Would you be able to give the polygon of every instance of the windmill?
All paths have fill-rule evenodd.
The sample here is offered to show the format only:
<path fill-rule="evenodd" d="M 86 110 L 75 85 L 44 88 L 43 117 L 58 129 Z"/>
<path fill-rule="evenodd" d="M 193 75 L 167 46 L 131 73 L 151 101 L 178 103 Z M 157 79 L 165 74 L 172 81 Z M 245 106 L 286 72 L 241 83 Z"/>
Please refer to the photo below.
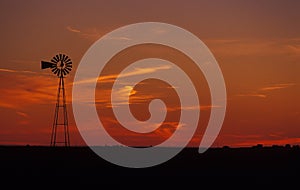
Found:
<path fill-rule="evenodd" d="M 68 124 L 68 120 L 66 103 L 66 99 L 64 83 L 64 79 L 67 74 L 72 70 L 72 63 L 71 59 L 67 56 L 63 54 L 58 54 L 53 57 L 50 62 L 45 61 L 41 61 L 41 69 L 45 69 L 50 68 L 53 73 L 59 78 L 59 83 L 57 93 L 57 98 L 56 102 L 54 119 L 52 129 L 51 139 L 50 146 L 55 146 L 60 143 L 65 145 L 66 146 L 70 146 L 70 142 Z M 59 127 L 63 127 L 63 134 L 62 141 L 57 141 L 58 126 Z"/>

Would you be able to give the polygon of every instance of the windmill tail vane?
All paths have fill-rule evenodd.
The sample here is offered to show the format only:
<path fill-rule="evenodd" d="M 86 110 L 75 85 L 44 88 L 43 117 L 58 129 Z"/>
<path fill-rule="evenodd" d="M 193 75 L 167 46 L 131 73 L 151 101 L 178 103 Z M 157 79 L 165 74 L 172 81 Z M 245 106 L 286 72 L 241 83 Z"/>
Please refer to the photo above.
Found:
<path fill-rule="evenodd" d="M 66 99 L 64 83 L 64 76 L 68 74 L 72 69 L 72 62 L 70 58 L 66 55 L 62 54 L 57 54 L 52 58 L 50 62 L 46 61 L 41 61 L 41 69 L 51 69 L 52 72 L 59 77 L 59 81 L 57 93 L 57 98 L 56 102 L 54 118 L 51 137 L 50 146 L 55 146 L 58 144 L 62 144 L 65 146 L 70 146 L 69 130 L 68 123 L 68 117 L 67 112 Z M 61 128 L 62 126 L 62 133 L 63 134 L 59 135 L 59 130 L 57 129 Z M 60 136 L 61 138 L 58 137 Z"/>
<path fill-rule="evenodd" d="M 52 63 L 53 62 L 41 61 L 41 69 L 54 68 L 56 64 Z"/>

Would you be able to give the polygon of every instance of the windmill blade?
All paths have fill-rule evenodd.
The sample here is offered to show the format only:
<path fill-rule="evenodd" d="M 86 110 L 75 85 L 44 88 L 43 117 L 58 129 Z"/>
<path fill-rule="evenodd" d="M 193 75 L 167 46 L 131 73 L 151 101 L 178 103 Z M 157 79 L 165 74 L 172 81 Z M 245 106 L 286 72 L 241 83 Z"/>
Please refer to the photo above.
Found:
<path fill-rule="evenodd" d="M 66 54 L 65 57 L 64 61 L 67 62 L 65 61 L 69 59 L 67 58 L 69 58 Z"/>
<path fill-rule="evenodd" d="M 72 60 L 68 58 L 65 62 L 66 63 L 68 63 Z"/>
<path fill-rule="evenodd" d="M 59 54 L 59 59 L 61 62 L 62 58 L 62 54 Z"/>
<path fill-rule="evenodd" d="M 52 59 L 51 60 L 52 63 L 56 63 L 59 62 L 54 59 L 54 58 Z"/>
<path fill-rule="evenodd" d="M 65 70 L 62 70 L 62 72 L 65 76 L 66 74 Z"/>
<path fill-rule="evenodd" d="M 52 69 L 53 74 L 57 69 L 56 67 Z"/>
<path fill-rule="evenodd" d="M 66 67 L 66 70 L 71 71 L 72 69 L 73 68 Z"/>
<path fill-rule="evenodd" d="M 67 73 L 65 74 L 69 74 L 69 71 L 67 69 L 63 70 Z"/>
<path fill-rule="evenodd" d="M 55 61 L 52 62 L 57 63 L 59 61 L 55 56 L 51 59 Z"/>
<path fill-rule="evenodd" d="M 54 72 L 54 74 L 57 74 L 59 71 L 59 69 L 56 69 Z"/>
<path fill-rule="evenodd" d="M 57 62 L 59 61 L 59 56 L 57 55 L 55 56 L 58 61 Z"/>
<path fill-rule="evenodd" d="M 62 61 L 66 60 L 65 59 L 65 55 L 63 53 L 62 55 Z"/>

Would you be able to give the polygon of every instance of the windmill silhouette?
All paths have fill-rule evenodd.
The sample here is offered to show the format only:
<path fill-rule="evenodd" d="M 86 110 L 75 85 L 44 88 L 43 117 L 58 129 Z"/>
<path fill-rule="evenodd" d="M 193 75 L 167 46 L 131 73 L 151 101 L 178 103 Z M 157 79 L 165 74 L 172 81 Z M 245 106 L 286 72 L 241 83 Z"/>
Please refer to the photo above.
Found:
<path fill-rule="evenodd" d="M 50 68 L 53 73 L 59 78 L 59 83 L 57 93 L 57 98 L 56 102 L 54 119 L 52 129 L 51 139 L 50 146 L 56 146 L 56 144 L 63 144 L 66 146 L 70 146 L 70 141 L 68 123 L 68 119 L 66 103 L 66 99 L 64 83 L 64 76 L 68 74 L 72 69 L 72 63 L 71 59 L 67 56 L 63 54 L 58 54 L 53 57 L 50 62 L 45 61 L 41 61 L 41 69 L 45 69 Z M 58 127 L 63 127 L 63 134 L 62 141 L 57 141 L 57 137 Z M 62 115 L 62 119 L 60 118 Z"/>

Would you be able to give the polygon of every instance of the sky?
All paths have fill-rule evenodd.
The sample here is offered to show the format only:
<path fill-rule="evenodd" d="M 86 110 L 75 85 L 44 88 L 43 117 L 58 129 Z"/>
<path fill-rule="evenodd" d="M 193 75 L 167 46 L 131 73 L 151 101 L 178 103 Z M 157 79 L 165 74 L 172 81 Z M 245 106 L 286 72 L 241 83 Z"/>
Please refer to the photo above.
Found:
<path fill-rule="evenodd" d="M 225 119 L 220 133 L 215 141 L 213 146 L 252 146 L 258 144 L 271 145 L 300 144 L 300 25 L 300 2 L 291 0 L 243 1 L 234 0 L 224 1 L 168 1 L 137 1 L 132 0 L 116 1 L 39 1 L 35 0 L 23 1 L 14 0 L 10 1 L 2 0 L 0 4 L 1 43 L 0 82 L 0 145 L 49 145 L 54 112 L 58 80 L 49 70 L 41 70 L 40 65 L 41 60 L 49 60 L 58 53 L 64 53 L 71 57 L 73 64 L 73 71 L 65 78 L 68 109 L 71 145 L 78 146 L 86 145 L 77 128 L 72 111 L 72 87 L 76 70 L 82 58 L 91 45 L 105 34 L 125 25 L 142 22 L 163 22 L 179 26 L 191 32 L 204 42 L 216 58 L 224 77 L 227 93 L 227 106 Z M 149 145 L 158 144 L 170 137 L 176 128 L 178 117 L 178 110 L 171 112 L 163 129 L 146 135 L 134 134 L 114 128 L 117 124 L 109 105 L 110 87 L 112 82 L 101 86 L 101 77 L 97 83 L 96 98 L 98 115 L 112 136 L 127 145 Z M 130 93 L 133 116 L 141 120 L 146 120 L 149 116 L 146 98 L 163 98 L 173 108 L 178 106 L 175 93 L 169 100 L 160 90 L 164 85 L 156 81 L 144 81 L 144 87 L 137 85 L 136 87 L 128 86 L 120 92 L 120 101 L 124 95 Z M 133 47 L 111 61 L 115 66 L 108 67 L 102 76 L 119 73 L 120 65 L 129 63 L 136 59 L 154 55 L 183 64 L 189 61 L 169 48 L 151 46 Z M 189 145 L 197 146 L 200 142 L 211 108 L 205 79 L 199 73 L 199 85 L 205 89 L 200 92 L 204 104 L 200 107 L 201 117 L 197 132 Z M 159 65 L 146 70 L 136 70 L 129 75 L 159 72 L 168 72 L 168 66 Z M 175 88 L 169 88 L 171 95 Z M 177 59 L 171 58 L 179 55 Z"/>

